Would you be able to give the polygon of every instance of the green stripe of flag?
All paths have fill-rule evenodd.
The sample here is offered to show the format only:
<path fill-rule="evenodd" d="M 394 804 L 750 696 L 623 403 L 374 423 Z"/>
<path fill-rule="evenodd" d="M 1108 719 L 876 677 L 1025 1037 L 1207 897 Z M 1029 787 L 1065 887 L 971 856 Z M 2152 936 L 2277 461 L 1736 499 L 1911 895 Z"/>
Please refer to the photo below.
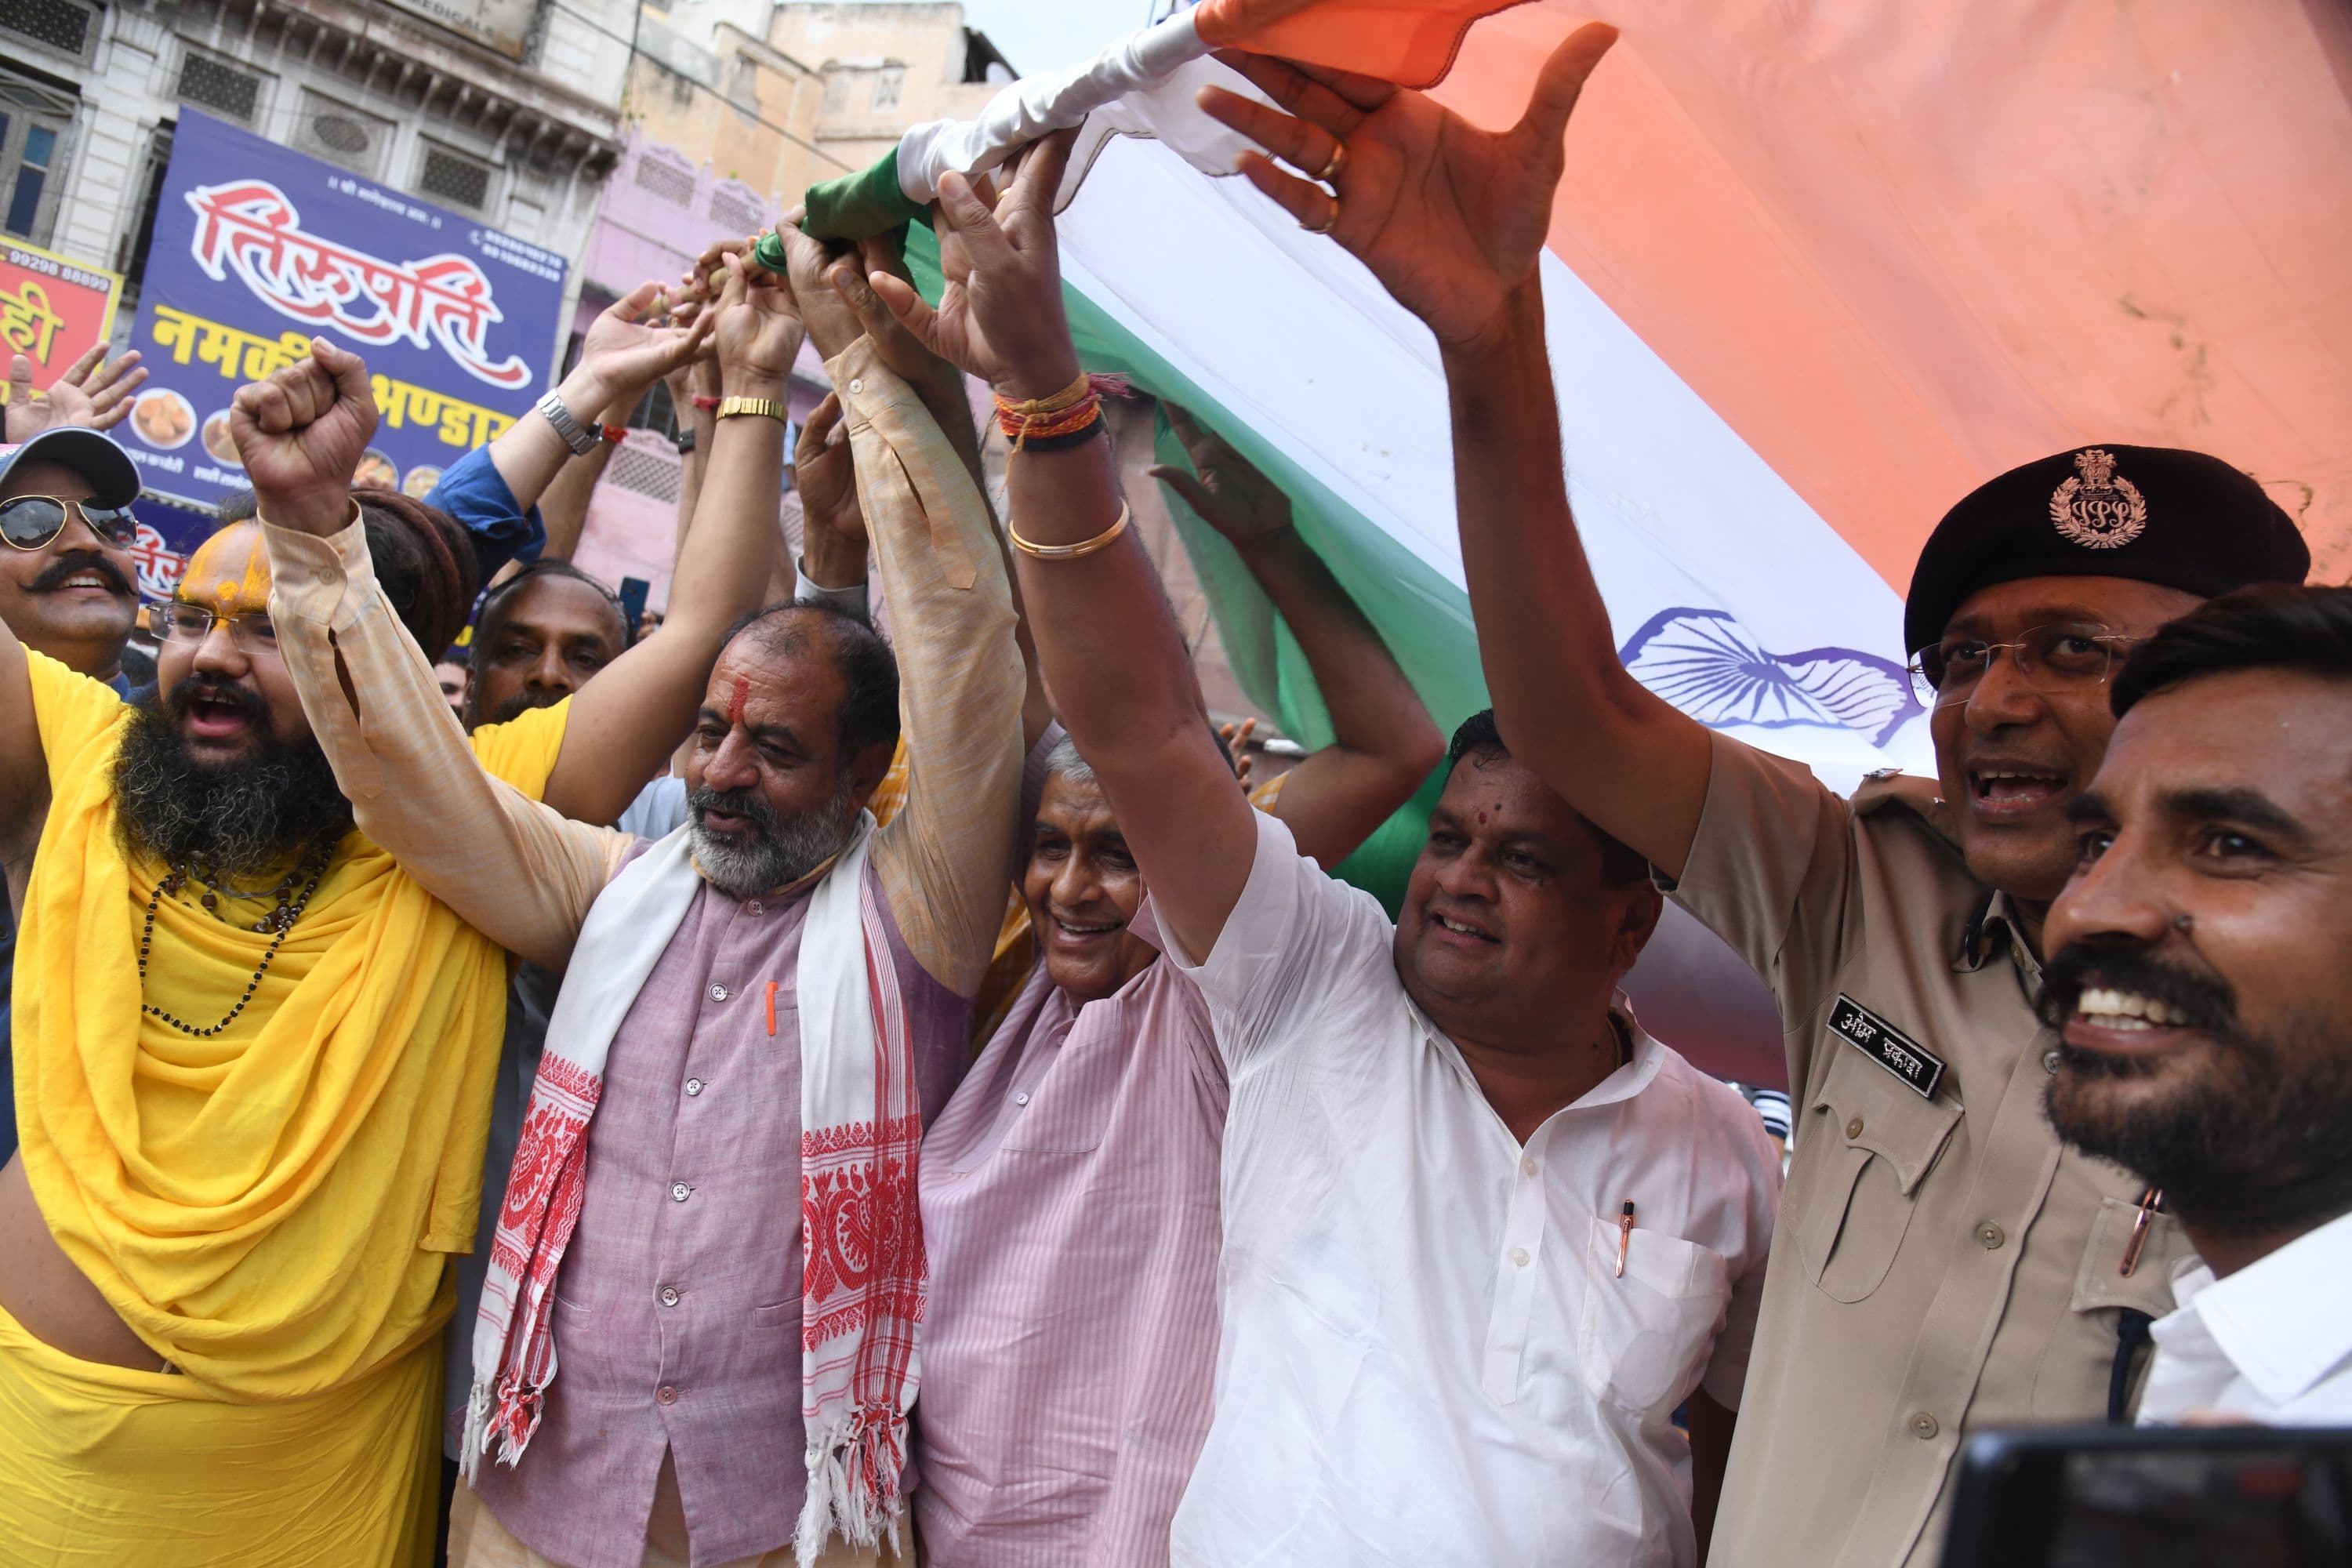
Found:
<path fill-rule="evenodd" d="M 898 177 L 898 148 L 894 148 L 878 162 L 863 171 L 811 186 L 805 193 L 803 231 L 820 239 L 860 239 L 886 233 L 920 216 L 925 209 L 904 195 Z"/>

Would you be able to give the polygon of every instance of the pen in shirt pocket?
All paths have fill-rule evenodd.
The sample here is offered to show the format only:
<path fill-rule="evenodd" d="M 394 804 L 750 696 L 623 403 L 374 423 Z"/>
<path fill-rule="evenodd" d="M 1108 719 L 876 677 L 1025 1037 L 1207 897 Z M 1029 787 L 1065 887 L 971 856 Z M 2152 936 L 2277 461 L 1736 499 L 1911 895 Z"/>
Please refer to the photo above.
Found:
<path fill-rule="evenodd" d="M 1630 1199 L 1623 1202 L 1619 1220 L 1620 1242 L 1614 1272 L 1616 1278 L 1622 1278 L 1630 1245 L 1630 1237 L 1634 1226 L 1635 1204 Z"/>

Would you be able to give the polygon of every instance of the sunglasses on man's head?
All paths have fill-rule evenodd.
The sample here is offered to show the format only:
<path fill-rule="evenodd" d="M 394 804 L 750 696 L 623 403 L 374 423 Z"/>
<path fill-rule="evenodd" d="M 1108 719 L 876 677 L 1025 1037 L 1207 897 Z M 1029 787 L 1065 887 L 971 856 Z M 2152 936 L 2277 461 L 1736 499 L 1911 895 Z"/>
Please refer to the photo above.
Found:
<path fill-rule="evenodd" d="M 44 548 L 63 531 L 70 515 L 77 514 L 105 542 L 127 546 L 136 539 L 136 519 L 129 507 L 109 507 L 88 501 L 37 495 L 23 495 L 0 502 L 0 539 L 18 550 L 34 551 Z"/>

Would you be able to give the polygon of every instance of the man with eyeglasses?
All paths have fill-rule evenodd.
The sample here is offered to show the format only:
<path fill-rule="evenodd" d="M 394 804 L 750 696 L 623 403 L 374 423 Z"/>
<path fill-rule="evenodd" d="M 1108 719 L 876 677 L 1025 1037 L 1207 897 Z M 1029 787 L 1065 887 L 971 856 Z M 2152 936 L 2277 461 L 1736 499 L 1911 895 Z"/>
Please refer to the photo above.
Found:
<path fill-rule="evenodd" d="M 110 437 L 93 429 L 58 426 L 0 451 L 0 619 L 22 644 L 127 694 L 120 662 L 136 615 L 135 568 L 128 550 L 136 528 L 129 509 L 142 487 L 131 459 Z M 12 986 L 16 911 L 36 844 L 0 839 L 0 862 L 8 896 L 0 901 L 0 1160 L 5 1160 L 17 1142 L 15 1100 L 10 1084 Z"/>
<path fill-rule="evenodd" d="M 1705 729 L 1627 672 L 1570 511 L 1538 261 L 1567 153 L 1562 130 L 1615 31 L 1595 24 L 1570 37 L 1549 61 L 1518 129 L 1490 135 L 1413 92 L 1259 69 L 1284 111 L 1222 94 L 1203 105 L 1301 172 L 1403 168 L 1412 178 L 1334 191 L 1247 153 L 1242 173 L 1296 217 L 1355 254 L 1435 334 L 1450 388 L 1464 565 L 1499 731 L 1514 754 L 1590 822 L 1644 856 L 1672 896 L 1742 954 L 1778 994 L 1799 1126 L 1713 1543 L 1740 1568 L 1881 1568 L 1936 1561 L 1952 1460 L 1969 1430 L 2003 1422 L 2120 1416 L 2130 1399 L 2132 1326 L 2171 1309 L 2170 1268 L 2187 1244 L 2123 1172 L 2063 1146 L 2042 1111 L 2058 1039 L 2035 1018 L 2043 917 L 2080 857 L 2065 808 L 2098 766 L 2112 729 L 2107 678 L 2135 645 L 2208 596 L 2255 582 L 2300 582 L 2310 556 L 2293 522 L 2253 480 L 2210 456 L 2125 446 L 2083 447 L 2011 469 L 1961 500 L 1928 538 L 1908 592 L 1905 637 L 1928 703 L 1939 779 L 1874 778 L 1849 803 L 1793 764 Z"/>

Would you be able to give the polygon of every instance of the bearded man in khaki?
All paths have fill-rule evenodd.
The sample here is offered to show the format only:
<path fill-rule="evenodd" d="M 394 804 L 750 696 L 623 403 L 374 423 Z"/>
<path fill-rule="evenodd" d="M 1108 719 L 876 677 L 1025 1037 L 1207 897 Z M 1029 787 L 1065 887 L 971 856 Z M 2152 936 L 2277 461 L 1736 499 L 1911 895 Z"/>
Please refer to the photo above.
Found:
<path fill-rule="evenodd" d="M 1436 335 L 1450 388 L 1463 559 L 1497 723 L 1510 752 L 1596 826 L 1645 855 L 1666 887 L 1776 989 L 1799 1126 L 1715 1536 L 1714 1560 L 1743 1568 L 1888 1568 L 1937 1559 L 1951 1462 L 1969 1430 L 2007 1422 L 2100 1419 L 2118 1361 L 2132 1371 L 2126 1314 L 2169 1311 L 2171 1264 L 2188 1249 L 2169 1215 L 2140 1216 L 2141 1187 L 2116 1168 L 2063 1147 L 2042 1112 L 2057 1040 L 2034 1017 L 2042 918 L 2078 858 L 2065 806 L 2096 770 L 2113 726 L 2106 680 L 2133 646 L 2207 596 L 2255 581 L 2300 581 L 2310 562 L 2293 523 L 2253 481 L 2212 457 L 2124 446 L 2085 447 L 2013 469 L 1960 500 L 1929 538 L 1910 588 L 1905 626 L 1937 754 L 1939 780 L 1882 777 L 1843 800 L 1791 763 L 1709 731 L 1637 683 L 1624 668 L 1570 510 L 1537 267 L 1578 92 L 1615 35 L 1599 24 L 1574 34 L 1547 65 L 1519 126 L 1488 134 L 1411 90 L 1244 58 L 1233 62 L 1289 113 L 1209 89 L 1202 106 L 1282 160 L 1244 153 L 1241 172 L 1300 222 L 1355 254 Z"/>

